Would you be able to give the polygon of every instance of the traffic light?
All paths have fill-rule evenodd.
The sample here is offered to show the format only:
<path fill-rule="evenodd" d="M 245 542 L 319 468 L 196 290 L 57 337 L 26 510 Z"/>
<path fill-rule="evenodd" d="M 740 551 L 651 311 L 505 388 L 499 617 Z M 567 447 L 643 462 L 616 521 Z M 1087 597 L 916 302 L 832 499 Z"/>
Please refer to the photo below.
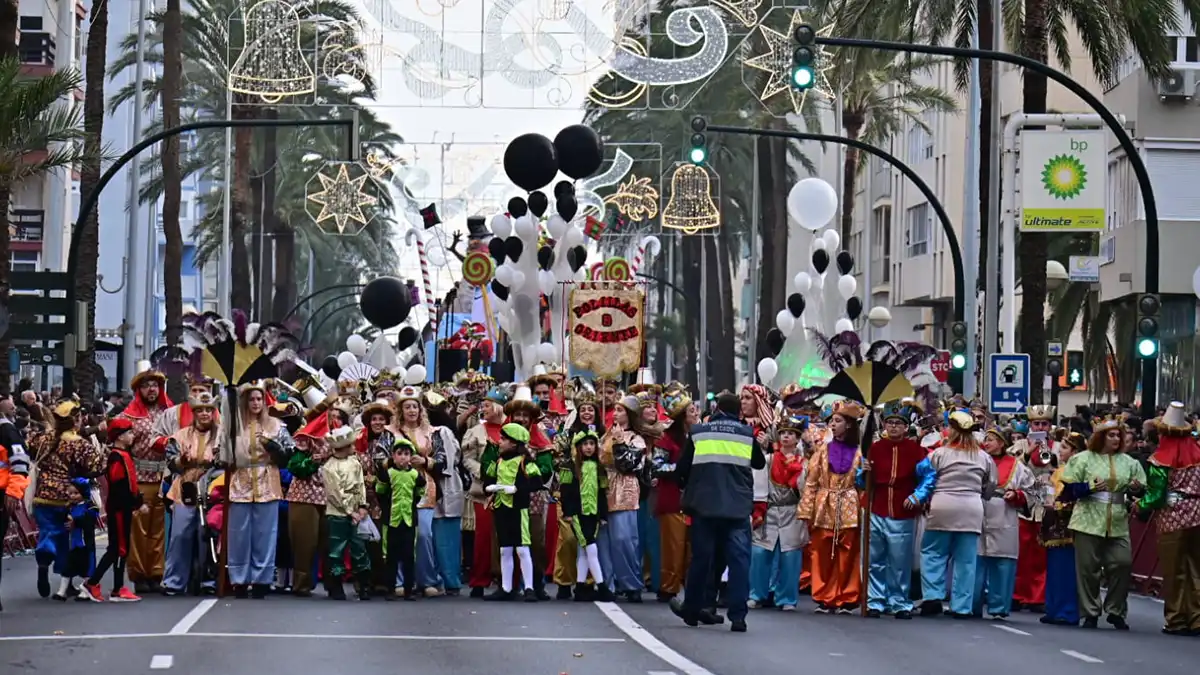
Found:
<path fill-rule="evenodd" d="M 1084 386 L 1084 355 L 1083 351 L 1075 350 L 1067 351 L 1066 368 L 1066 384 L 1067 388 L 1074 388 Z"/>
<path fill-rule="evenodd" d="M 951 325 L 950 359 L 952 370 L 961 370 L 965 369 L 967 362 L 966 352 L 967 350 L 967 327 L 965 322 L 957 321 Z"/>
<path fill-rule="evenodd" d="M 1062 355 L 1054 356 L 1052 355 L 1047 357 L 1046 362 L 1046 368 L 1047 374 L 1057 379 L 1064 371 L 1064 365 Z"/>
<path fill-rule="evenodd" d="M 1137 306 L 1138 316 L 1136 339 L 1136 350 L 1139 357 L 1149 359 L 1156 357 L 1159 349 L 1159 341 L 1158 337 L 1159 327 L 1159 315 L 1161 307 L 1161 302 L 1158 294 L 1143 294 L 1139 297 Z"/>
<path fill-rule="evenodd" d="M 793 36 L 797 46 L 793 52 L 793 63 L 791 75 L 791 83 L 794 88 L 800 90 L 807 90 L 815 84 L 817 53 L 815 45 L 815 32 L 810 25 L 799 25 L 795 30 Z"/>
<path fill-rule="evenodd" d="M 707 126 L 706 122 L 703 117 L 696 116 L 692 119 L 691 124 L 693 133 L 690 138 L 691 144 L 691 148 L 688 154 L 688 158 L 691 163 L 698 165 L 703 164 L 706 160 L 707 156 L 706 137 L 703 132 Z"/>

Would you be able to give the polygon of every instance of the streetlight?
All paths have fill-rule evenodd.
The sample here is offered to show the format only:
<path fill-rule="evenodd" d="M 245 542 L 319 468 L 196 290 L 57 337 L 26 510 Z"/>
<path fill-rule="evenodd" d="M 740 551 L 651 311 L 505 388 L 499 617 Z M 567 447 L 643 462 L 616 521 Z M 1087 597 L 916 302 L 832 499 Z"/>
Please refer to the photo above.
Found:
<path fill-rule="evenodd" d="M 882 328 L 889 324 L 892 318 L 889 310 L 883 306 L 874 306 L 868 313 L 867 321 L 875 328 Z"/>
<path fill-rule="evenodd" d="M 1053 291 L 1060 289 L 1069 281 L 1069 275 L 1064 265 L 1056 260 L 1047 260 L 1045 269 L 1047 289 Z"/>

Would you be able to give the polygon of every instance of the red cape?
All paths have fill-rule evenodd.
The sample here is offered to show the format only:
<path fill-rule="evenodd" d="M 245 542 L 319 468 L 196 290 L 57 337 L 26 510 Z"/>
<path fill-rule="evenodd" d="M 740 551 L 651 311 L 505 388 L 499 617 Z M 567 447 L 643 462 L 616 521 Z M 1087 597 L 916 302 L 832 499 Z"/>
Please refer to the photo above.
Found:
<path fill-rule="evenodd" d="M 1159 439 L 1158 449 L 1150 458 L 1151 462 L 1160 466 L 1173 469 L 1182 469 L 1200 465 L 1200 443 L 1191 436 L 1172 436 L 1162 435 Z"/>

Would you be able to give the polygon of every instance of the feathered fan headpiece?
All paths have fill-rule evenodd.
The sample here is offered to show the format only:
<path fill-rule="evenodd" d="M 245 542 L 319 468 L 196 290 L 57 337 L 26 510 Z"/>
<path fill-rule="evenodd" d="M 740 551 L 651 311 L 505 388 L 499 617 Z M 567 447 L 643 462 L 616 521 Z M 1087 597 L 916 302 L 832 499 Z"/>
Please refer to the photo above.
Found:
<path fill-rule="evenodd" d="M 298 341 L 281 323 L 250 323 L 243 312 L 234 309 L 232 320 L 213 312 L 187 314 L 182 318 L 183 330 L 181 347 L 177 350 L 166 350 L 159 356 L 163 361 L 183 364 L 189 372 L 200 374 L 226 386 L 239 386 L 252 381 L 279 377 L 279 365 L 295 360 Z"/>
<path fill-rule="evenodd" d="M 824 395 L 837 395 L 873 407 L 879 403 L 914 396 L 927 410 L 936 404 L 936 394 L 933 388 L 936 381 L 927 364 L 936 353 L 935 348 L 915 342 L 875 341 L 863 352 L 863 344 L 856 332 L 848 331 L 828 337 L 815 330 L 810 332 L 822 357 L 835 372 L 828 384 L 796 392 L 793 396 L 798 400 L 811 400 Z"/>

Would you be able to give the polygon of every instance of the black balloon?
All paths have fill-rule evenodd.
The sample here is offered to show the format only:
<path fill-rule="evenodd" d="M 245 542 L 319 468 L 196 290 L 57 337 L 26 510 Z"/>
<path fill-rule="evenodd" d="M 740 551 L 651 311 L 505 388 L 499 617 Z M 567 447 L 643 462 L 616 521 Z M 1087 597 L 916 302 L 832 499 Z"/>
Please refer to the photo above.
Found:
<path fill-rule="evenodd" d="M 537 254 L 539 267 L 544 270 L 548 270 L 553 266 L 554 260 L 554 254 L 553 249 L 549 246 L 544 246 L 539 249 Z"/>
<path fill-rule="evenodd" d="M 854 265 L 854 260 L 852 255 L 847 251 L 842 251 L 837 254 L 836 261 L 838 272 L 843 275 L 849 274 Z"/>
<path fill-rule="evenodd" d="M 397 348 L 400 350 L 404 350 L 416 342 L 419 336 L 418 332 L 411 326 L 406 326 L 398 334 Z"/>
<path fill-rule="evenodd" d="M 493 237 L 488 244 L 488 249 L 497 266 L 504 264 L 506 253 L 505 241 L 497 237 Z"/>
<path fill-rule="evenodd" d="M 577 272 L 585 263 L 587 258 L 587 252 L 585 247 L 578 246 L 567 250 L 567 260 L 570 267 L 573 272 Z"/>
<path fill-rule="evenodd" d="M 771 328 L 766 337 L 766 344 L 768 351 L 773 358 L 779 354 L 783 348 L 785 339 L 781 331 L 777 328 Z"/>
<path fill-rule="evenodd" d="M 514 235 L 507 238 L 504 242 L 504 249 L 507 256 L 510 259 L 514 262 L 518 262 L 523 252 L 523 243 L 520 238 Z"/>
<path fill-rule="evenodd" d="M 527 191 L 539 190 L 550 183 L 558 173 L 558 166 L 554 144 L 542 134 L 530 133 L 519 136 L 509 143 L 504 153 L 503 164 L 505 172 L 512 183 Z"/>
<path fill-rule="evenodd" d="M 554 188 L 554 195 L 556 200 L 564 196 L 574 196 L 575 190 L 573 183 L 569 181 L 564 180 L 557 183 Z"/>
<path fill-rule="evenodd" d="M 847 300 L 846 306 L 847 316 L 852 321 L 857 319 L 861 315 L 863 308 L 862 301 L 857 297 L 852 297 Z"/>
<path fill-rule="evenodd" d="M 559 215 L 565 220 L 569 222 L 573 219 L 577 212 L 578 206 L 576 199 L 573 195 L 566 195 L 558 198 L 556 202 L 556 208 Z"/>
<path fill-rule="evenodd" d="M 549 204 L 548 199 L 544 193 L 536 190 L 529 195 L 528 204 L 529 209 L 536 217 L 541 218 L 548 208 Z"/>
<path fill-rule="evenodd" d="M 812 253 L 812 263 L 813 267 L 818 274 L 824 273 L 828 267 L 830 260 L 828 253 L 823 249 L 818 249 Z"/>
<path fill-rule="evenodd" d="M 338 363 L 336 355 L 328 355 L 323 361 L 321 367 L 322 372 L 332 379 L 336 379 L 340 374 L 342 369 Z"/>
<path fill-rule="evenodd" d="M 491 288 L 496 297 L 503 301 L 507 300 L 509 296 L 509 288 L 497 281 L 492 281 Z"/>
<path fill-rule="evenodd" d="M 805 310 L 806 304 L 804 297 L 799 293 L 792 293 L 787 299 L 787 307 L 790 313 L 796 318 L 802 317 L 801 316 Z"/>
<path fill-rule="evenodd" d="M 518 218 L 527 214 L 528 208 L 526 201 L 522 198 L 518 196 L 509 200 L 507 208 L 508 213 L 514 218 Z"/>
<path fill-rule="evenodd" d="M 553 142 L 558 161 L 559 170 L 566 175 L 576 179 L 588 177 L 598 170 L 603 161 L 603 143 L 594 130 L 584 124 L 575 124 L 562 129 L 556 136 Z"/>
<path fill-rule="evenodd" d="M 391 276 L 374 279 L 363 288 L 359 300 L 360 309 L 365 319 L 373 325 L 383 330 L 391 328 L 404 322 L 410 313 L 412 303 L 410 290 L 402 280 Z"/>

